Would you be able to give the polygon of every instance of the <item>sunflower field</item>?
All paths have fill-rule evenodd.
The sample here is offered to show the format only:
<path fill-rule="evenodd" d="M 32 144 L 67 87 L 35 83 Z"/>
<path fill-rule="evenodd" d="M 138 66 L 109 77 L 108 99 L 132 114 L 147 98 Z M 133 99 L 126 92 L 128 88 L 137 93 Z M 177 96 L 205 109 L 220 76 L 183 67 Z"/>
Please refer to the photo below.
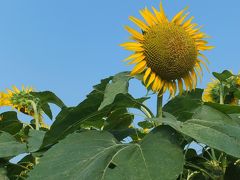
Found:
<path fill-rule="evenodd" d="M 212 73 L 212 80 L 205 89 L 198 88 L 198 82 L 204 78 L 202 68 L 208 69 L 208 60 L 203 52 L 215 48 L 207 43 L 208 35 L 201 31 L 201 27 L 193 21 L 186 8 L 175 15 L 172 19 L 168 19 L 161 2 L 160 8 L 144 9 L 140 11 L 142 20 L 131 16 L 129 19 L 140 28 L 136 30 L 128 26 L 124 27 L 130 33 L 130 41 L 119 45 L 133 53 L 123 61 L 134 65 L 132 71 L 121 72 L 101 80 L 86 97 L 87 98 L 74 107 L 68 107 L 53 91 L 38 91 L 30 87 L 13 87 L 0 92 L 0 108 L 12 107 L 12 111 L 1 111 L 0 118 L 0 180 L 92 180 L 240 180 L 240 75 L 227 70 Z M 129 87 L 133 79 L 138 79 L 140 86 L 144 86 L 148 93 L 139 98 L 135 98 L 134 94 L 130 94 Z M 151 98 L 149 94 L 153 94 L 157 97 L 156 112 L 147 106 L 146 102 Z M 60 112 L 54 117 L 51 103 L 60 108 Z M 22 113 L 33 119 L 29 122 L 18 117 Z M 19 155 L 23 157 L 17 163 L 11 160 Z M 163 96 L 169 96 L 166 103 L 163 103 Z M 52 124 L 45 123 L 47 118 L 52 120 Z M 136 117 L 136 113 L 140 114 L 140 119 Z"/>

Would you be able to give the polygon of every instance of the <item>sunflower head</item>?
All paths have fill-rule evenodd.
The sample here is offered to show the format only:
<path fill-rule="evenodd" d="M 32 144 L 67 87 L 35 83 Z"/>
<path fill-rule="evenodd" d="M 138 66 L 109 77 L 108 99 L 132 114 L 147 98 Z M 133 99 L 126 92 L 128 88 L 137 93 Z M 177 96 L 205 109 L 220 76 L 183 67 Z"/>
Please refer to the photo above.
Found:
<path fill-rule="evenodd" d="M 203 101 L 206 102 L 220 103 L 220 88 L 221 84 L 219 80 L 213 79 L 212 82 L 208 83 L 207 87 L 204 90 L 202 98 Z M 229 78 L 221 85 L 223 85 L 226 92 L 224 92 L 224 104 L 227 104 L 238 105 L 238 103 L 239 99 L 234 95 L 234 91 L 230 90 L 235 88 L 238 87 L 237 80 L 238 79 L 234 76 L 233 76 Z"/>
<path fill-rule="evenodd" d="M 205 102 L 210 102 L 219 103 L 220 101 L 220 96 L 219 98 L 220 90 L 220 82 L 217 80 L 213 79 L 212 82 L 208 83 L 206 88 L 205 88 L 203 93 L 202 100 Z"/>
<path fill-rule="evenodd" d="M 239 88 L 240 86 L 240 75 L 237 75 L 235 81 L 236 84 Z"/>
<path fill-rule="evenodd" d="M 24 88 L 23 86 L 21 90 L 14 86 L 12 90 L 8 89 L 7 88 L 7 92 L 0 92 L 0 106 L 10 106 L 25 114 L 33 116 L 34 112 L 33 107 L 32 109 L 31 101 L 35 102 L 37 104 L 40 100 L 32 95 L 31 96 L 31 92 L 34 90 L 31 88 Z"/>
<path fill-rule="evenodd" d="M 176 14 L 172 20 L 169 20 L 165 14 L 162 4 L 160 4 L 160 11 L 159 11 L 153 7 L 153 13 L 146 8 L 140 11 L 140 13 L 144 19 L 143 21 L 134 17 L 130 17 L 130 20 L 137 25 L 141 29 L 141 33 L 127 26 L 126 29 L 131 35 L 131 39 L 135 42 L 128 42 L 121 45 L 126 49 L 135 52 L 126 59 L 131 64 L 136 64 L 131 73 L 131 75 L 144 74 L 143 81 L 147 88 L 150 87 L 155 92 L 163 93 L 167 90 L 169 90 L 171 95 L 174 96 L 178 88 L 181 95 L 185 85 L 185 90 L 191 90 L 196 88 L 197 82 L 197 76 L 201 77 L 202 70 L 201 65 L 203 65 L 208 68 L 204 60 L 208 60 L 200 51 L 210 50 L 214 47 L 208 46 L 208 42 L 205 40 L 208 36 L 200 31 L 200 27 L 196 24 L 192 23 L 193 17 L 187 18 L 189 14 L 185 12 L 187 8 Z"/>

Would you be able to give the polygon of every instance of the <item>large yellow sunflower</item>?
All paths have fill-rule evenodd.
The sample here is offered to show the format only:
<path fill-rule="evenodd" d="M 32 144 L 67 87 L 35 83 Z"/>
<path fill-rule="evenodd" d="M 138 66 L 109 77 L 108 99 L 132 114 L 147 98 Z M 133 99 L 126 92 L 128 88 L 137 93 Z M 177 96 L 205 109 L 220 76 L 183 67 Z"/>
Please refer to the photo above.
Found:
<path fill-rule="evenodd" d="M 25 88 L 23 85 L 22 89 L 19 89 L 15 86 L 14 85 L 12 90 L 9 89 L 8 88 L 6 92 L 0 92 L 0 107 L 3 106 L 9 106 L 14 108 L 23 113 L 33 116 L 34 112 L 32 106 L 30 101 L 29 103 L 29 100 L 36 101 L 38 100 L 29 93 L 33 91 L 33 89 L 31 88 Z"/>
<path fill-rule="evenodd" d="M 146 8 L 140 11 L 140 13 L 146 22 L 131 16 L 129 19 L 141 29 L 141 33 L 135 30 L 130 27 L 126 26 L 126 30 L 131 34 L 131 38 L 135 42 L 128 42 L 121 45 L 126 49 L 135 52 L 125 60 L 130 60 L 129 64 L 136 64 L 131 73 L 132 76 L 143 73 L 143 81 L 147 88 L 150 87 L 155 92 L 163 93 L 168 89 L 172 97 L 175 95 L 178 87 L 180 94 L 182 93 L 185 83 L 186 90 L 190 91 L 196 88 L 197 82 L 197 77 L 202 77 L 202 70 L 201 65 L 203 65 L 207 68 L 206 62 L 207 58 L 199 52 L 212 49 L 214 46 L 207 46 L 208 42 L 204 39 L 209 37 L 204 33 L 200 32 L 200 28 L 197 24 L 192 23 L 193 17 L 186 20 L 189 13 L 185 13 L 186 8 L 175 15 L 173 19 L 169 20 L 165 14 L 161 2 L 160 7 L 160 12 L 153 7 L 153 13 Z"/>

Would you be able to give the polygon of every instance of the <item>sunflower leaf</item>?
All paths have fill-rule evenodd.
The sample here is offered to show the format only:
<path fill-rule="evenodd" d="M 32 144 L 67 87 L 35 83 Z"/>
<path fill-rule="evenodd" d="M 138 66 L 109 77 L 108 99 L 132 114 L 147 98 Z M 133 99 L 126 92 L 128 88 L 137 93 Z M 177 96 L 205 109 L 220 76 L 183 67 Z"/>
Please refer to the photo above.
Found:
<path fill-rule="evenodd" d="M 93 91 L 87 96 L 87 99 L 80 103 L 78 106 L 70 108 L 63 108 L 59 114 L 51 127 L 50 131 L 47 132 L 44 141 L 43 145 L 49 145 L 55 143 L 59 140 L 63 138 L 67 135 L 81 128 L 82 126 L 87 125 L 94 123 L 97 123 L 97 126 L 104 124 L 104 119 L 113 111 L 120 108 L 136 108 L 140 109 L 143 103 L 147 98 L 141 98 L 137 99 L 133 98 L 130 94 L 117 94 L 114 100 L 111 104 L 107 105 L 101 110 L 99 110 L 99 107 L 102 102 L 104 98 L 104 92 L 108 84 L 112 77 L 102 80 L 101 83 L 95 86 Z"/>
<path fill-rule="evenodd" d="M 107 105 L 112 104 L 116 96 L 116 95 L 120 94 L 124 94 L 128 93 L 129 81 L 132 77 L 130 75 L 129 76 L 130 72 L 122 72 L 117 74 L 113 77 L 112 82 L 111 82 L 107 85 L 105 90 L 104 93 L 104 97 L 103 101 L 100 106 L 99 109 L 100 110 L 107 106 Z"/>
<path fill-rule="evenodd" d="M 81 122 L 85 119 L 93 118 L 96 120 L 102 117 L 102 112 L 97 112 L 100 105 L 103 99 L 103 93 L 107 85 L 112 78 L 113 77 L 110 77 L 105 79 L 101 80 L 101 83 L 95 86 L 94 85 L 94 90 L 89 94 L 85 100 L 78 105 L 79 106 L 73 107 L 63 108 L 61 112 L 57 115 L 56 119 L 52 125 L 50 130 L 46 133 L 46 135 L 44 139 L 44 145 L 49 145 L 53 143 L 55 143 L 60 139 L 64 138 L 68 133 L 72 133 L 73 132 L 77 129 L 79 129 L 80 122 Z"/>
<path fill-rule="evenodd" d="M 202 143 L 236 157 L 240 158 L 240 126 L 230 118 L 222 113 L 220 111 L 218 114 L 216 110 L 206 112 L 203 108 L 200 113 L 193 116 L 194 119 L 190 119 L 184 122 L 178 121 L 176 119 L 169 117 L 163 119 L 164 123 L 170 126 L 181 133 L 192 138 L 198 142 Z"/>
<path fill-rule="evenodd" d="M 16 140 L 12 135 L 6 132 L 0 132 L 0 158 L 5 157 L 12 157 L 20 154 L 23 153 L 27 152 L 27 149 L 26 144 L 21 143 Z"/>
<path fill-rule="evenodd" d="M 46 132 L 42 131 L 30 129 L 28 134 L 29 138 L 27 139 L 27 143 L 28 151 L 30 152 L 34 152 L 38 150 L 39 150 L 40 146 L 41 147 L 45 133 Z"/>
<path fill-rule="evenodd" d="M 42 92 L 31 92 L 32 95 L 39 98 L 42 101 L 40 102 L 47 103 L 51 103 L 56 105 L 61 108 L 67 107 L 66 106 L 60 98 L 56 96 L 53 92 L 49 91 L 44 91 Z"/>
<path fill-rule="evenodd" d="M 240 106 L 226 104 L 222 104 L 207 102 L 203 103 L 208 106 L 212 107 L 224 113 L 229 114 L 240 114 Z"/>
<path fill-rule="evenodd" d="M 186 120 L 191 118 L 195 111 L 202 103 L 201 98 L 202 100 L 202 96 L 203 90 L 201 89 L 197 89 L 194 91 L 190 92 L 186 92 L 182 95 L 181 96 L 177 96 L 171 100 L 163 107 L 163 111 L 167 112 L 175 116 L 178 120 L 182 121 L 186 121 Z"/>
<path fill-rule="evenodd" d="M 229 78 L 233 76 L 234 76 L 230 71 L 226 70 L 225 70 L 221 73 L 214 72 L 212 73 L 214 77 L 218 79 L 220 82 L 225 81 Z"/>
<path fill-rule="evenodd" d="M 13 111 L 8 111 L 10 112 L 5 112 L 0 114 L 0 131 L 4 131 L 9 133 L 13 135 L 17 133 L 22 129 L 23 125 L 18 119 L 17 114 L 17 113 Z"/>
<path fill-rule="evenodd" d="M 161 127 L 156 129 L 145 137 L 140 143 L 123 144 L 116 140 L 109 132 L 90 131 L 81 133 L 75 133 L 68 136 L 45 153 L 40 162 L 29 174 L 29 179 L 43 179 L 46 177 L 59 180 L 72 178 L 79 179 L 90 179 L 95 180 L 100 179 L 104 180 L 109 179 L 160 179 L 169 180 L 176 179 L 183 170 L 184 161 L 183 152 L 174 139 L 174 131 L 168 127 Z"/>

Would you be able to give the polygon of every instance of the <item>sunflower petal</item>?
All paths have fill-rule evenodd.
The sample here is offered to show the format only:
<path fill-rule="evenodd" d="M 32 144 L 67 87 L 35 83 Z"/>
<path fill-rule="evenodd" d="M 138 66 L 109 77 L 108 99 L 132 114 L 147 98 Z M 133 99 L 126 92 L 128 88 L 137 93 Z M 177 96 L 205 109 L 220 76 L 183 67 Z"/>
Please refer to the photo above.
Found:
<path fill-rule="evenodd" d="M 128 26 L 125 26 L 125 28 L 133 37 L 135 39 L 139 41 L 143 41 L 144 40 L 144 36 L 140 33 L 132 28 Z"/>
<path fill-rule="evenodd" d="M 185 76 L 184 78 L 183 76 L 184 83 L 187 91 L 190 91 L 191 87 L 190 88 L 190 83 L 188 77 L 189 76 Z"/>
<path fill-rule="evenodd" d="M 161 18 L 163 22 L 168 22 L 168 18 L 166 17 L 162 3 L 161 1 L 160 6 L 160 10 Z"/>
<path fill-rule="evenodd" d="M 146 81 L 149 76 L 149 75 L 151 72 L 151 68 L 148 68 L 145 73 L 143 79 L 144 84 L 146 84 Z"/>
<path fill-rule="evenodd" d="M 159 80 L 157 76 L 156 77 L 153 83 L 152 88 L 153 91 L 156 92 L 158 91 L 157 87 L 158 87 Z"/>
<path fill-rule="evenodd" d="M 159 84 L 157 88 L 158 88 L 158 92 L 159 90 L 160 92 L 163 87 L 165 83 L 165 81 L 161 80 L 160 76 L 159 78 Z"/>
<path fill-rule="evenodd" d="M 216 48 L 213 46 L 198 46 L 198 49 L 202 51 L 214 49 L 212 48 Z"/>
<path fill-rule="evenodd" d="M 142 21 L 132 16 L 130 16 L 129 19 L 144 31 L 147 31 L 149 27 Z"/>
<path fill-rule="evenodd" d="M 194 39 L 201 39 L 209 37 L 204 33 L 200 32 L 202 33 L 195 34 L 191 37 Z"/>
<path fill-rule="evenodd" d="M 143 53 L 137 53 L 130 55 L 130 56 L 123 60 L 125 62 L 130 60 L 133 59 L 143 56 Z"/>
<path fill-rule="evenodd" d="M 195 29 L 185 30 L 190 34 L 188 35 L 192 36 L 199 32 L 202 27 L 198 27 L 200 28 Z"/>
<path fill-rule="evenodd" d="M 203 64 L 207 71 L 210 73 L 209 69 L 206 63 L 200 59 L 198 59 L 198 62 Z"/>
<path fill-rule="evenodd" d="M 13 86 L 12 89 L 13 89 L 15 93 L 20 93 L 20 90 L 15 86 Z"/>
<path fill-rule="evenodd" d="M 181 25 L 190 13 L 186 13 L 181 19 L 176 22 L 176 24 Z"/>
<path fill-rule="evenodd" d="M 210 63 L 207 57 L 203 54 L 199 53 L 199 57 L 200 56 L 209 64 Z"/>
<path fill-rule="evenodd" d="M 185 8 L 175 15 L 173 19 L 172 18 L 172 22 L 178 24 L 177 22 L 179 21 L 184 13 L 188 8 L 187 6 L 186 8 Z"/>
<path fill-rule="evenodd" d="M 171 97 L 174 97 L 174 90 L 172 82 L 169 82 L 168 85 L 168 87 L 170 94 Z"/>
<path fill-rule="evenodd" d="M 147 84 L 146 86 L 147 88 L 151 85 L 149 84 L 153 84 L 151 83 L 155 80 L 156 74 L 153 72 L 152 72 L 149 79 Z"/>
<path fill-rule="evenodd" d="M 195 71 L 196 71 L 198 76 L 200 80 L 201 83 L 202 81 L 202 76 L 201 72 L 199 68 L 195 67 Z"/>
<path fill-rule="evenodd" d="M 145 59 L 145 56 L 141 56 L 137 58 L 128 63 L 129 64 L 135 64 L 140 62 Z"/>
<path fill-rule="evenodd" d="M 152 26 L 156 24 L 157 22 L 157 20 L 147 8 L 146 8 L 141 11 L 140 12 L 140 13 L 148 24 L 150 26 Z"/>
<path fill-rule="evenodd" d="M 161 23 L 162 21 L 163 23 L 161 13 L 157 10 L 155 9 L 157 8 L 152 7 L 152 8 L 157 20 L 159 20 L 157 21 Z"/>
<path fill-rule="evenodd" d="M 196 89 L 197 83 L 197 77 L 196 73 L 194 69 L 192 69 L 191 73 L 190 71 L 191 75 L 191 76 L 193 84 L 193 89 Z"/>
<path fill-rule="evenodd" d="M 196 43 L 197 46 L 202 46 L 208 44 L 208 42 L 204 40 L 200 40 L 196 41 Z"/>
<path fill-rule="evenodd" d="M 190 26 L 192 21 L 194 18 L 193 16 L 185 22 L 182 26 L 184 29 L 189 27 Z"/>
<path fill-rule="evenodd" d="M 143 45 L 139 43 L 133 42 L 128 42 L 126 43 L 120 44 L 120 46 L 124 47 L 124 49 L 128 50 L 135 51 L 139 52 L 140 50 L 140 52 L 144 50 L 142 47 Z"/>
<path fill-rule="evenodd" d="M 183 92 L 183 84 L 182 79 L 178 79 L 178 83 L 179 93 L 181 96 Z"/>
<path fill-rule="evenodd" d="M 130 74 L 132 76 L 133 76 L 139 73 L 143 72 L 146 66 L 146 61 L 142 61 L 135 66 Z"/>
<path fill-rule="evenodd" d="M 174 97 L 176 95 L 177 89 L 176 81 L 174 81 L 172 82 L 174 93 Z"/>

